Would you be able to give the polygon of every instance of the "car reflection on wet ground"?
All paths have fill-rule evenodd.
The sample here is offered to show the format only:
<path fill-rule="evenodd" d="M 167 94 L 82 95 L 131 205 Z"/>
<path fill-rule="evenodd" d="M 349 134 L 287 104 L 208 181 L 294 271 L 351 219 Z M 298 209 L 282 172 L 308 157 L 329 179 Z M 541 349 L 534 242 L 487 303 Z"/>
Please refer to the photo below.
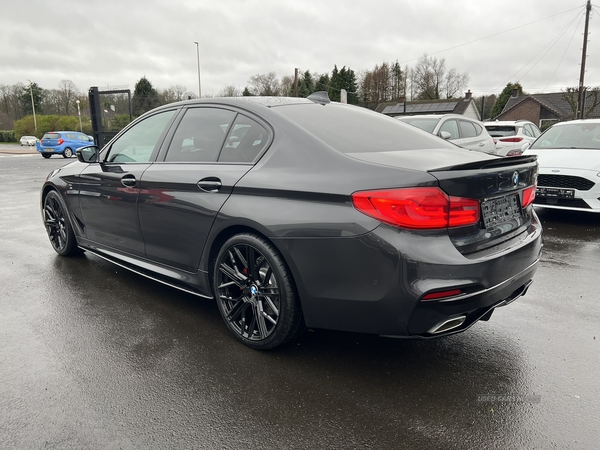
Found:
<path fill-rule="evenodd" d="M 39 189 L 49 171 L 64 164 L 65 160 L 0 156 L 0 272 L 2 281 L 0 306 L 0 448 L 156 448 L 160 447 L 207 448 L 596 448 L 600 424 L 600 303 L 600 215 L 545 210 L 538 212 L 545 228 L 545 249 L 535 280 L 526 296 L 495 312 L 489 322 L 478 323 L 465 333 L 436 340 L 418 341 L 392 339 L 366 335 L 310 330 L 300 340 L 271 352 L 253 351 L 236 342 L 228 333 L 215 304 L 152 282 L 90 255 L 69 259 L 55 256 L 44 232 L 39 211 Z"/>

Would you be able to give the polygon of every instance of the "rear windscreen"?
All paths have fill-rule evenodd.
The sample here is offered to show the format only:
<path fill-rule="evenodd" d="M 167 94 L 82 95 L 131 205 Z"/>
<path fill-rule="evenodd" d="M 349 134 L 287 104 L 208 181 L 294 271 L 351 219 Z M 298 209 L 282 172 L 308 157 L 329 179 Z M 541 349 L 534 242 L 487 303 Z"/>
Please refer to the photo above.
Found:
<path fill-rule="evenodd" d="M 61 138 L 60 134 L 56 133 L 45 133 L 42 139 L 59 139 Z"/>
<path fill-rule="evenodd" d="M 486 124 L 486 128 L 489 134 L 493 137 L 499 137 L 512 136 L 516 135 L 516 128 L 513 126 L 488 125 Z"/>
<path fill-rule="evenodd" d="M 453 145 L 431 134 L 392 118 L 366 109 L 349 105 L 334 103 L 325 105 L 315 104 L 298 104 L 273 107 L 272 110 L 291 120 L 333 148 L 343 153 L 387 152 L 403 150 L 414 150 L 440 148 L 457 148 Z"/>

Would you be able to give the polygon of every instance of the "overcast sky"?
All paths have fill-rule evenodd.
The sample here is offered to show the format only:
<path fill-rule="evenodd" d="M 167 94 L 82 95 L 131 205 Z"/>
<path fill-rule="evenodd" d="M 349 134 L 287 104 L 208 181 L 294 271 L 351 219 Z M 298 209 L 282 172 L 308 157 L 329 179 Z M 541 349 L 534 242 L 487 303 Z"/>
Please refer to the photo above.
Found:
<path fill-rule="evenodd" d="M 294 74 L 294 67 L 319 73 L 331 72 L 333 65 L 351 67 L 357 75 L 385 61 L 411 65 L 424 53 L 446 59 L 447 67 L 470 74 L 469 88 L 475 96 L 500 92 L 506 83 L 520 81 L 526 92 L 555 92 L 578 84 L 585 17 L 585 0 L 372 0 L 368 1 L 316 0 L 146 0 L 142 1 L 120 0 L 87 1 L 83 0 L 4 0 L 0 13 L 0 85 L 34 82 L 46 89 L 56 89 L 61 80 L 72 80 L 83 93 L 91 86 L 131 88 L 145 75 L 157 89 L 181 84 L 194 93 L 198 91 L 197 55 L 195 41 L 199 42 L 202 94 L 216 94 L 228 84 L 243 89 L 252 75 L 274 71 L 278 77 Z M 585 82 L 586 86 L 600 86 L 600 33 L 600 0 L 593 0 Z"/>

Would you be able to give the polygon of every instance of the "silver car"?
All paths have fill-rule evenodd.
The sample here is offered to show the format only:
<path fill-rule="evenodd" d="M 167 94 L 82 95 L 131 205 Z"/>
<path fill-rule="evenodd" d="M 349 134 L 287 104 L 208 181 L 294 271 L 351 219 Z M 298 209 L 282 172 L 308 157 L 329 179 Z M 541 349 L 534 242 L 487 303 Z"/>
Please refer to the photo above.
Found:
<path fill-rule="evenodd" d="M 22 136 L 20 139 L 20 145 L 23 146 L 27 145 L 28 146 L 35 146 L 36 144 L 37 138 L 34 136 Z"/>
<path fill-rule="evenodd" d="M 495 143 L 481 122 L 458 114 L 448 114 L 444 115 L 397 116 L 395 118 L 402 121 L 448 140 L 457 145 L 469 149 L 492 154 L 497 154 Z"/>

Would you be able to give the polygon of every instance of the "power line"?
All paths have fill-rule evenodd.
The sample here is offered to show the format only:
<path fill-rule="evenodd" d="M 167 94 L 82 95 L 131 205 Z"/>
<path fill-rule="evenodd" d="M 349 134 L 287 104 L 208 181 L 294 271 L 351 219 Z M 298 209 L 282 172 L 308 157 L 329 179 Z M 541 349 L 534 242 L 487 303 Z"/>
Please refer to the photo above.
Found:
<path fill-rule="evenodd" d="M 547 46 L 548 48 L 546 51 L 530 69 L 522 75 L 523 77 L 529 73 L 553 47 L 557 43 L 560 38 L 577 18 L 576 15 L 567 25 L 563 30 L 561 30 L 557 36 L 552 40 L 550 46 L 547 44 L 529 61 L 503 83 L 499 85 L 496 89 L 499 89 L 511 80 L 520 72 L 539 56 Z"/>
<path fill-rule="evenodd" d="M 434 55 L 465 46 L 473 43 L 493 37 L 521 28 L 525 27 L 538 22 L 546 20 L 550 18 L 570 12 L 574 10 L 580 9 L 582 7 L 577 7 L 562 12 L 551 15 L 544 18 L 540 19 L 515 27 L 496 33 L 480 38 L 461 44 L 435 52 L 429 54 Z M 414 58 L 400 62 L 399 64 L 402 64 L 420 59 L 418 57 Z"/>
<path fill-rule="evenodd" d="M 578 29 L 582 19 L 583 19 L 583 16 L 580 16 L 580 19 L 575 28 L 572 35 L 570 40 L 555 70 L 550 78 L 548 82 L 542 91 L 543 92 L 545 91 L 548 85 L 552 80 L 554 76 L 558 70 L 572 42 L 576 32 Z"/>

